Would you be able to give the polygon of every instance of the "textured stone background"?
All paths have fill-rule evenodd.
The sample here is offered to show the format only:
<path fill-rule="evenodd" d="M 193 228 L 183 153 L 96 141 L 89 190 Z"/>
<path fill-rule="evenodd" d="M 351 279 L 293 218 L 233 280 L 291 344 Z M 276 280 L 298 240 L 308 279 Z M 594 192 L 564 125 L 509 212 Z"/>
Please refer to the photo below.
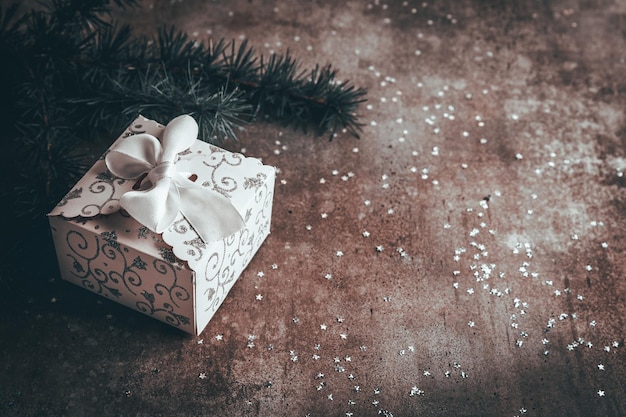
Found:
<path fill-rule="evenodd" d="M 146 31 L 171 22 L 202 40 L 208 37 L 247 40 L 263 55 L 290 50 L 308 68 L 330 61 L 342 77 L 368 89 L 368 102 L 360 110 L 365 125 L 361 140 L 341 136 L 331 142 L 275 125 L 255 124 L 240 134 L 240 142 L 225 145 L 279 167 L 271 234 L 203 334 L 195 338 L 59 280 L 55 270 L 35 295 L 19 295 L 10 311 L 3 310 L 0 326 L 0 416 L 198 416 L 203 415 L 302 416 L 626 416 L 625 277 L 626 143 L 626 3 L 618 0 L 524 1 L 195 1 L 146 1 L 141 9 L 126 12 L 123 19 Z"/>

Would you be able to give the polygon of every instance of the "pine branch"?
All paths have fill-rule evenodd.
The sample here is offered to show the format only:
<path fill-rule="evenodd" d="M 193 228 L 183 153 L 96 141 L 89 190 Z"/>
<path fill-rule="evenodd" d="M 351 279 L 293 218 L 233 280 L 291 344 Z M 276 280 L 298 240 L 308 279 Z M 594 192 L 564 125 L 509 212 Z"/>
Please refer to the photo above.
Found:
<path fill-rule="evenodd" d="M 297 60 L 289 53 L 266 56 L 257 54 L 247 41 L 239 43 L 209 39 L 205 44 L 172 27 L 162 27 L 151 40 L 134 35 L 131 26 L 117 25 L 112 16 L 112 7 L 136 7 L 137 0 L 46 0 L 43 9 L 23 11 L 17 3 L 6 8 L 0 7 L 0 56 L 12 57 L 0 66 L 1 111 L 0 119 L 3 129 L 0 138 L 6 151 L 0 155 L 0 172 L 6 184 L 15 184 L 14 188 L 1 190 L 0 199 L 15 202 L 2 208 L 0 226 L 10 235 L 20 236 L 18 216 L 37 220 L 30 223 L 40 232 L 43 216 L 86 169 L 84 156 L 77 153 L 80 141 L 104 132 L 109 136 L 120 131 L 138 114 L 165 122 L 182 113 L 193 114 L 200 126 L 200 138 L 213 143 L 236 138 L 240 128 L 256 120 L 267 120 L 333 137 L 342 132 L 358 137 L 361 126 L 357 114 L 358 107 L 365 99 L 366 90 L 336 80 L 337 72 L 329 65 L 308 71 L 301 69 Z M 23 244 L 17 244 L 17 252 L 24 249 Z"/>
<path fill-rule="evenodd" d="M 22 123 L 37 119 L 42 132 L 58 124 L 77 125 L 84 121 L 94 130 L 105 128 L 119 129 L 119 124 L 139 113 L 161 120 L 168 120 L 178 113 L 187 112 L 198 116 L 204 139 L 211 141 L 236 138 L 236 132 L 242 125 L 259 117 L 280 122 L 306 131 L 312 125 L 319 134 L 328 133 L 331 138 L 343 130 L 356 137 L 361 127 L 356 114 L 359 104 L 365 101 L 365 91 L 349 84 L 335 82 L 336 72 L 329 66 L 315 68 L 308 74 L 288 52 L 283 55 L 257 56 L 245 40 L 240 45 L 222 40 L 206 45 L 190 39 L 186 34 L 171 27 L 160 29 L 152 43 L 133 37 L 130 26 L 119 26 L 106 18 L 110 13 L 110 0 L 49 0 L 46 10 L 32 11 L 18 17 L 17 6 L 0 9 L 0 50 L 6 51 L 20 50 L 18 62 L 22 81 L 5 86 L 24 116 Z M 115 4 L 122 7 L 135 5 L 135 0 L 115 0 Z M 61 123 L 50 119 L 49 107 L 54 107 Z M 44 151 L 34 148 L 35 153 Z"/>

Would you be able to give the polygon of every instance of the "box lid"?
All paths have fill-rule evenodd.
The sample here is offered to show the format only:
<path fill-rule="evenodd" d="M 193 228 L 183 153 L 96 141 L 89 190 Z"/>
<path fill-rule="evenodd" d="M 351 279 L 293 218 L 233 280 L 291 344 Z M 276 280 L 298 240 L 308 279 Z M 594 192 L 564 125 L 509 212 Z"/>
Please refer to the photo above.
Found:
<path fill-rule="evenodd" d="M 247 222 L 260 187 L 268 180 L 274 180 L 274 168 L 262 164 L 260 160 L 228 151 L 201 141 L 196 140 L 189 149 L 178 154 L 177 159 L 174 163 L 177 171 L 191 173 L 196 183 L 215 191 L 227 197 L 242 217 Z M 120 211 L 120 198 L 126 191 L 131 191 L 138 180 L 127 180 L 116 177 L 106 168 L 105 157 L 110 149 L 103 155 L 65 196 L 49 214 L 51 216 L 61 216 L 65 218 L 90 217 L 101 215 L 107 215 Z M 180 259 L 188 262 L 191 268 L 195 270 L 197 249 L 198 245 L 203 243 L 197 234 L 183 216 L 179 213 L 172 225 L 162 233 L 163 240 L 172 247 L 175 255 Z M 147 133 L 160 139 L 165 127 L 140 115 L 110 148 L 123 138 L 142 133 Z M 207 213 L 207 216 L 218 215 L 220 213 Z"/>

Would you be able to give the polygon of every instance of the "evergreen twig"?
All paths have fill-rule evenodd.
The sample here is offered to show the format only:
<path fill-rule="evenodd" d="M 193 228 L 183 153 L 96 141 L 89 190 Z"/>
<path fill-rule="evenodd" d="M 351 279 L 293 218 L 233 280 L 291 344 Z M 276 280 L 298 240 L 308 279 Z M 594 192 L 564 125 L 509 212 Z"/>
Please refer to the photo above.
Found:
<path fill-rule="evenodd" d="M 2 189 L 1 199 L 15 204 L 3 205 L 2 226 L 6 234 L 18 236 L 21 232 L 16 218 L 30 216 L 34 228 L 41 227 L 43 216 L 86 169 L 84 156 L 77 152 L 80 137 L 89 136 L 84 132 L 105 132 L 109 135 L 118 132 L 139 113 L 164 123 L 180 113 L 191 113 L 198 121 L 201 129 L 200 138 L 212 142 L 235 138 L 240 126 L 258 119 L 274 121 L 306 131 L 311 127 L 319 134 L 332 138 L 342 131 L 358 137 L 361 126 L 356 113 L 360 104 L 365 101 L 365 91 L 346 82 L 336 82 L 336 71 L 329 65 L 308 71 L 299 69 L 299 63 L 289 54 L 264 56 L 256 54 L 246 40 L 238 44 L 221 39 L 200 43 L 173 27 L 161 27 L 152 39 L 134 35 L 131 26 L 117 24 L 112 17 L 112 8 L 136 7 L 136 0 L 47 0 L 37 9 L 23 11 L 17 3 L 5 8 L 0 7 L 0 56 L 10 57 L 0 68 L 2 143 L 6 151 L 0 157 L 0 172 L 6 184 L 16 184 L 10 189 Z"/>

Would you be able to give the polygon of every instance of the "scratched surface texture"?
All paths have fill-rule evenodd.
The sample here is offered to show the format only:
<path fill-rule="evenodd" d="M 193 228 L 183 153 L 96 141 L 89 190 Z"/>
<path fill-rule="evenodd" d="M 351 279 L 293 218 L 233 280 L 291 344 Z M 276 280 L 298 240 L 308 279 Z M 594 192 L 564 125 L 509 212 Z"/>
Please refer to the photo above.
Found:
<path fill-rule="evenodd" d="M 53 270 L 44 290 L 3 314 L 0 324 L 0 416 L 379 416 L 626 416 L 626 259 L 626 154 L 626 3 L 618 0 L 470 1 L 206 1 L 144 1 L 141 8 L 125 12 L 121 18 L 148 33 L 163 24 L 174 24 L 202 42 L 209 37 L 249 41 L 261 55 L 290 52 L 306 68 L 331 62 L 341 78 L 368 89 L 368 101 L 359 110 L 364 126 L 360 140 L 341 134 L 332 141 L 272 124 L 251 124 L 226 148 L 257 157 L 278 168 L 271 233 L 204 332 L 195 338 L 59 280 Z"/>

